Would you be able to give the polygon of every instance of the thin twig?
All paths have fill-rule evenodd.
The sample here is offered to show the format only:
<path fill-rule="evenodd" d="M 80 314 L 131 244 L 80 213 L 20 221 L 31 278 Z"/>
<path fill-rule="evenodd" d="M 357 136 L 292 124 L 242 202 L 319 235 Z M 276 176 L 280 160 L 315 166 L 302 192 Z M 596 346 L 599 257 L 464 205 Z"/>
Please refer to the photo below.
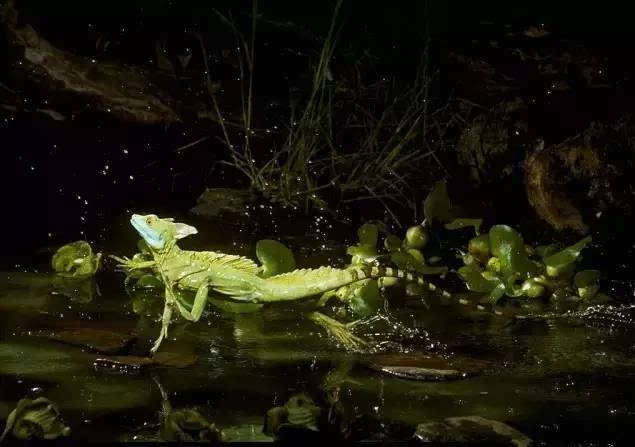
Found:
<path fill-rule="evenodd" d="M 189 143 L 174 150 L 175 153 L 179 153 L 189 148 L 209 139 L 211 137 L 209 136 L 205 136 L 193 142 Z"/>

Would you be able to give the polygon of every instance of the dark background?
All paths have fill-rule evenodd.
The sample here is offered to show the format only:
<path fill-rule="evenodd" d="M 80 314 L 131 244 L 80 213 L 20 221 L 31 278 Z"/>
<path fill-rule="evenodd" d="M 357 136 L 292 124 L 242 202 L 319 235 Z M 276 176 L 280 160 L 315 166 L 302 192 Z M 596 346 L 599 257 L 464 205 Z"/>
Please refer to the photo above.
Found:
<path fill-rule="evenodd" d="M 172 154 L 173 149 L 196 139 L 186 127 L 134 126 L 116 122 L 97 114 L 91 115 L 89 103 L 85 112 L 78 120 L 57 123 L 37 114 L 0 112 L 0 161 L 4 195 L 2 217 L 6 238 L 1 250 L 11 262 L 42 247 L 80 238 L 102 241 L 109 235 L 112 219 L 132 207 L 185 211 L 191 207 L 204 187 L 215 181 L 209 178 L 209 166 L 218 155 L 187 155 L 177 159 Z M 430 61 L 440 72 L 440 89 L 452 89 L 442 81 L 448 76 L 444 69 L 448 52 L 466 45 L 473 40 L 485 40 L 540 24 L 558 33 L 558 39 L 575 39 L 623 56 L 625 61 L 632 59 L 633 18 L 619 2 L 588 3 L 560 2 L 505 2 L 411 1 L 373 2 L 355 0 L 344 2 L 342 18 L 344 25 L 339 41 L 338 57 L 355 59 L 367 51 L 377 57 L 377 69 L 404 78 L 413 70 L 428 38 L 430 47 Z M 218 49 L 231 45 L 231 36 L 210 11 L 212 7 L 232 14 L 241 28 L 249 31 L 251 2 L 223 1 L 147 1 L 23 1 L 17 3 L 24 22 L 31 24 L 56 46 L 89 57 L 96 56 L 144 66 L 151 56 L 156 35 L 179 32 L 187 26 L 218 38 Z M 258 50 L 258 80 L 271 96 L 289 90 L 287 76 L 299 70 L 280 48 L 294 47 L 301 51 L 319 49 L 319 38 L 327 33 L 334 2 L 314 1 L 260 1 L 259 12 L 267 20 L 292 23 L 287 32 L 264 21 L 258 25 L 258 40 L 270 50 Z M 97 36 L 111 35 L 113 43 L 107 54 L 100 54 L 95 45 Z M 34 92 L 21 91 L 23 101 L 40 103 L 44 100 Z M 11 63 L 13 55 L 3 52 L 0 64 Z M 147 160 L 159 160 L 159 164 L 149 168 Z M 0 82 L 11 85 L 4 77 L 0 65 Z M 107 164 L 109 175 L 99 175 Z"/>

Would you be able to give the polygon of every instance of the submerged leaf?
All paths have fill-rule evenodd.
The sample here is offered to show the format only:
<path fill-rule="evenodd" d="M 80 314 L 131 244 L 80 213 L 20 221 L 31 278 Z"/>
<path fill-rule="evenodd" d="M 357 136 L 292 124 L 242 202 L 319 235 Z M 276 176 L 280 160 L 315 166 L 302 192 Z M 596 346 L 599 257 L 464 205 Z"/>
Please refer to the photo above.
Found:
<path fill-rule="evenodd" d="M 90 245 L 84 241 L 77 241 L 60 247 L 54 255 L 51 262 L 53 270 L 59 274 L 67 276 L 87 276 L 94 275 L 100 267 L 101 253 L 94 254 Z"/>
<path fill-rule="evenodd" d="M 588 236 L 578 242 L 560 251 L 545 258 L 544 261 L 546 265 L 546 271 L 549 276 L 558 276 L 571 270 L 574 264 L 581 252 L 592 240 L 591 236 Z"/>
<path fill-rule="evenodd" d="M 259 241 L 256 245 L 256 256 L 263 266 L 262 277 L 266 278 L 280 274 L 292 271 L 296 268 L 296 263 L 292 251 L 283 244 L 277 241 L 265 239 Z"/>
<path fill-rule="evenodd" d="M 61 436 L 68 436 L 70 433 L 70 428 L 63 423 L 59 416 L 59 409 L 53 402 L 43 397 L 33 399 L 23 398 L 18 402 L 16 407 L 9 415 L 7 419 L 5 429 L 0 438 L 0 443 L 10 432 L 18 439 L 24 440 L 33 439 L 55 439 Z"/>

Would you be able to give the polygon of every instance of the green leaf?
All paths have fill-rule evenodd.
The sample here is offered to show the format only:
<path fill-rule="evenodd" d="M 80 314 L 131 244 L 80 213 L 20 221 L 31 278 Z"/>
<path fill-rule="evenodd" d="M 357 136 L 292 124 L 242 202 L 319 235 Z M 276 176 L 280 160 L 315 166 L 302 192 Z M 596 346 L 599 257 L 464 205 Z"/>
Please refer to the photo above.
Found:
<path fill-rule="evenodd" d="M 487 260 L 486 267 L 487 270 L 493 272 L 497 274 L 501 272 L 501 263 L 499 258 L 497 257 L 492 257 Z"/>
<path fill-rule="evenodd" d="M 280 274 L 292 271 L 296 268 L 296 264 L 293 252 L 283 244 L 277 241 L 265 239 L 259 241 L 256 245 L 256 256 L 263 266 L 262 277 L 266 278 Z"/>
<path fill-rule="evenodd" d="M 358 235 L 360 245 L 363 245 L 376 247 L 378 239 L 378 228 L 376 224 L 365 223 L 359 228 L 357 233 Z"/>
<path fill-rule="evenodd" d="M 522 285 L 522 290 L 524 295 L 530 298 L 537 298 L 541 296 L 545 293 L 545 287 L 534 279 L 533 278 L 525 281 Z"/>
<path fill-rule="evenodd" d="M 416 259 L 409 254 L 405 252 L 401 251 L 391 253 L 390 259 L 399 269 L 404 270 L 415 270 L 419 265 Z"/>
<path fill-rule="evenodd" d="M 519 274 L 524 278 L 528 278 L 535 275 L 537 271 L 537 267 L 528 257 L 521 236 L 511 227 L 504 225 L 494 225 L 489 232 L 490 249 L 493 256 L 497 257 L 500 261 L 500 267 L 503 277 L 507 277 L 515 273 Z"/>
<path fill-rule="evenodd" d="M 384 246 L 388 252 L 396 252 L 402 249 L 402 241 L 397 236 L 393 235 L 388 235 L 384 240 Z"/>
<path fill-rule="evenodd" d="M 378 284 L 376 280 L 370 280 L 361 286 L 354 289 L 352 298 L 349 303 L 350 308 L 356 316 L 365 317 L 375 314 L 383 307 L 383 300 L 380 294 Z"/>
<path fill-rule="evenodd" d="M 377 250 L 375 246 L 361 245 L 356 245 L 347 248 L 347 254 L 354 257 L 358 257 L 362 262 L 369 262 L 373 260 L 378 257 Z"/>
<path fill-rule="evenodd" d="M 151 274 L 146 274 L 141 277 L 137 280 L 136 286 L 147 288 L 158 288 L 163 287 L 162 281 L 155 276 Z"/>
<path fill-rule="evenodd" d="M 435 221 L 446 222 L 451 221 L 453 217 L 452 206 L 449 198 L 445 181 L 437 181 L 424 201 L 424 216 L 427 222 L 431 224 Z"/>
<path fill-rule="evenodd" d="M 421 266 L 425 265 L 425 259 L 422 253 L 417 249 L 411 248 L 406 251 L 412 258 L 414 258 Z"/>
<path fill-rule="evenodd" d="M 455 230 L 471 226 L 474 227 L 475 233 L 477 236 L 480 231 L 480 226 L 482 225 L 483 219 L 475 218 L 457 218 L 448 223 L 443 226 L 449 230 Z"/>
<path fill-rule="evenodd" d="M 502 298 L 506 293 L 506 289 L 505 284 L 502 282 L 499 284 L 485 297 L 485 301 L 489 302 L 494 305 L 497 304 L 501 297 Z"/>
<path fill-rule="evenodd" d="M 507 276 L 503 280 L 505 287 L 505 294 L 510 297 L 517 297 L 524 296 L 525 292 L 522 287 L 525 282 L 521 282 L 523 278 L 522 274 L 518 272 L 514 272 Z"/>
<path fill-rule="evenodd" d="M 573 265 L 579 256 L 581 252 L 592 240 L 591 236 L 588 236 L 578 242 L 554 254 L 549 256 L 544 259 L 548 276 L 558 276 L 569 271 L 573 268 Z"/>
<path fill-rule="evenodd" d="M 54 255 L 51 262 L 53 270 L 59 274 L 66 276 L 81 277 L 91 276 L 95 274 L 100 267 L 101 253 L 94 254 L 90 245 L 84 241 L 77 241 L 60 247 Z"/>
<path fill-rule="evenodd" d="M 579 296 L 584 299 L 590 299 L 594 297 L 599 290 L 600 271 L 596 270 L 582 270 L 575 275 L 574 280 L 574 284 L 577 289 Z"/>
<path fill-rule="evenodd" d="M 495 277 L 491 279 L 485 278 L 482 273 L 472 266 L 464 266 L 458 269 L 458 272 L 465 282 L 469 290 L 480 293 L 490 293 L 503 282 L 500 279 Z"/>
<path fill-rule="evenodd" d="M 408 248 L 419 249 L 423 248 L 427 243 L 429 239 L 429 236 L 426 230 L 420 225 L 409 227 L 406 233 L 405 243 Z"/>
<path fill-rule="evenodd" d="M 468 252 L 481 262 L 486 262 L 490 257 L 490 253 L 489 234 L 484 234 L 471 239 L 468 244 Z"/>
<path fill-rule="evenodd" d="M 559 251 L 559 244 L 555 244 L 543 245 L 542 245 L 535 247 L 535 253 L 543 259 L 552 255 Z"/>

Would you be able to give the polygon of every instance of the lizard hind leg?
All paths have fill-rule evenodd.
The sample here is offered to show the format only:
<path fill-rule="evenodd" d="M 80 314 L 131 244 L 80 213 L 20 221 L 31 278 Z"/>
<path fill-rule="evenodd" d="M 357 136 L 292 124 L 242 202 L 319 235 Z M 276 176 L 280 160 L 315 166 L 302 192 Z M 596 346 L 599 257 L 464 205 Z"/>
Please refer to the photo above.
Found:
<path fill-rule="evenodd" d="M 359 350 L 367 347 L 367 342 L 361 338 L 353 334 L 346 325 L 319 312 L 313 312 L 309 314 L 309 318 L 314 322 L 324 328 L 328 333 L 330 335 L 334 337 L 344 345 L 346 349 L 353 350 Z"/>
<path fill-rule="evenodd" d="M 201 285 L 198 289 L 193 302 L 191 310 L 189 311 L 183 306 L 177 296 L 175 301 L 179 310 L 180 314 L 187 320 L 195 322 L 199 321 L 206 306 L 208 298 L 209 286 L 207 283 Z"/>
<path fill-rule="evenodd" d="M 162 342 L 168 335 L 168 329 L 171 321 L 172 313 L 172 302 L 166 300 L 162 317 L 162 324 L 159 336 L 151 349 L 151 353 L 154 355 L 159 348 Z"/>

